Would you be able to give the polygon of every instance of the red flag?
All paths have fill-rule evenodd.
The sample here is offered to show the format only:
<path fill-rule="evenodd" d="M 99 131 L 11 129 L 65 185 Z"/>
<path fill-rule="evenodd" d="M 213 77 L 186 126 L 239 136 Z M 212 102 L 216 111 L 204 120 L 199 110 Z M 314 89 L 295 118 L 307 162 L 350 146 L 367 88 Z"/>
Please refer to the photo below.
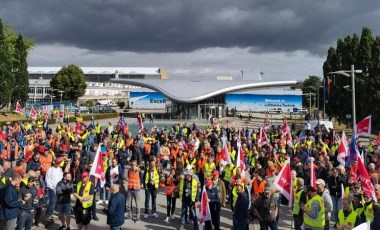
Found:
<path fill-rule="evenodd" d="M 242 169 L 242 173 L 246 172 L 245 171 L 245 164 L 244 155 L 242 150 L 241 145 L 240 130 L 238 131 L 239 133 L 237 141 L 237 149 L 238 147 L 237 159 L 236 166 L 241 168 Z"/>
<path fill-rule="evenodd" d="M 376 143 L 377 146 L 380 146 L 380 132 L 379 132 L 375 143 Z"/>
<path fill-rule="evenodd" d="M 221 151 L 221 160 L 220 160 L 223 167 L 222 167 L 223 169 L 225 165 L 230 164 L 231 164 L 232 161 L 231 160 L 227 145 L 227 142 L 225 137 L 223 137 L 222 140 L 222 145 L 223 147 Z M 222 169 L 221 171 L 223 171 Z"/>
<path fill-rule="evenodd" d="M 284 136 L 288 133 L 289 129 L 288 128 L 287 122 L 284 118 L 283 124 L 281 130 L 282 131 L 282 135 Z"/>
<path fill-rule="evenodd" d="M 101 146 L 104 144 L 99 144 L 94 160 L 93 164 L 91 168 L 90 175 L 92 175 L 100 179 L 101 184 L 99 185 L 102 187 L 103 187 L 106 181 L 105 177 L 105 173 L 103 161 L 101 150 Z"/>
<path fill-rule="evenodd" d="M 314 166 L 314 158 L 312 157 L 310 157 L 311 164 L 310 165 L 310 171 L 311 169 L 310 178 L 311 186 L 315 188 L 315 189 L 317 188 L 316 185 L 316 176 Z"/>
<path fill-rule="evenodd" d="M 18 113 L 22 113 L 22 107 L 20 103 L 18 102 L 20 101 L 17 101 L 16 106 L 16 108 L 15 112 Z"/>
<path fill-rule="evenodd" d="M 37 113 L 35 109 L 34 108 L 33 106 L 30 111 L 29 117 L 33 119 L 37 119 Z"/>
<path fill-rule="evenodd" d="M 207 188 L 204 185 L 202 192 L 201 199 L 201 203 L 199 209 L 198 215 L 199 223 L 199 229 L 203 229 L 204 222 L 210 220 L 211 220 L 211 215 L 209 206 L 208 202 L 208 198 L 207 193 L 205 188 Z"/>
<path fill-rule="evenodd" d="M 292 188 L 291 169 L 289 159 L 279 173 L 275 181 L 274 180 L 274 184 L 283 195 L 287 198 L 289 202 L 289 206 L 291 206 L 292 200 L 292 192 L 293 194 Z"/>
<path fill-rule="evenodd" d="M 356 124 L 356 132 L 357 136 L 365 136 L 369 137 L 371 134 L 371 115 L 367 117 L 360 121 Z"/>
<path fill-rule="evenodd" d="M 347 155 L 348 149 L 347 143 L 347 139 L 344 130 L 342 133 L 342 136 L 338 150 L 337 160 L 344 166 L 345 166 L 345 159 Z"/>
<path fill-rule="evenodd" d="M 364 191 L 369 191 L 371 192 L 374 199 L 376 200 L 376 197 L 374 188 L 372 184 L 371 179 L 366 168 L 362 159 L 360 158 L 362 157 L 358 157 L 357 166 L 357 173 L 360 181 L 361 187 L 362 187 Z"/>
<path fill-rule="evenodd" d="M 267 135 L 265 132 L 264 128 L 260 128 L 260 130 L 258 142 L 261 146 L 265 145 L 269 143 Z"/>
<path fill-rule="evenodd" d="M 144 129 L 143 121 L 141 116 L 142 115 L 138 116 L 138 122 L 139 128 L 139 132 L 143 131 Z"/>

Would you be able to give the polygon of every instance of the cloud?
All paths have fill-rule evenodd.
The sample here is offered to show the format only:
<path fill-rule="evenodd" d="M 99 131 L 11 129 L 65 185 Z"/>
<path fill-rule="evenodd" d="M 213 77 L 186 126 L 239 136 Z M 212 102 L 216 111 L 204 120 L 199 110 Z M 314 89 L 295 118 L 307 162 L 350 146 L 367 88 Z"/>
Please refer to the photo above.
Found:
<path fill-rule="evenodd" d="M 312 54 L 323 55 L 327 52 L 326 47 L 336 41 L 337 35 L 345 36 L 354 32 L 359 32 L 364 25 L 368 25 L 375 30 L 378 19 L 380 2 L 374 0 L 368 1 L 364 4 L 358 1 L 347 1 L 339 0 L 335 1 L 289 0 L 285 1 L 247 0 L 229 1 L 223 0 L 215 1 L 207 0 L 177 1 L 159 0 L 151 1 L 141 0 L 137 1 L 119 0 L 104 1 L 100 0 L 63 1 L 53 0 L 15 1 L 5 0 L 0 10 L 0 14 L 19 31 L 27 36 L 35 38 L 39 44 L 51 44 L 55 43 L 98 51 L 164 52 L 188 52 L 200 49 L 214 47 L 237 47 L 244 48 L 255 47 L 251 52 L 259 52 L 282 51 L 291 52 L 299 50 L 305 50 Z"/>
<path fill-rule="evenodd" d="M 361 1 L 349 0 L 295 0 L 279 1 L 257 0 L 238 0 L 234 1 L 220 0 L 198 0 L 184 1 L 156 0 L 152 1 L 142 0 L 69 0 L 65 1 L 55 0 L 35 0 L 25 1 L 1 0 L 0 17 L 7 23 L 12 25 L 16 31 L 36 40 L 37 46 L 31 53 L 28 66 L 59 66 L 73 63 L 82 66 L 121 66 L 140 67 L 162 66 L 167 68 L 169 76 L 173 78 L 210 78 L 220 75 L 241 76 L 241 69 L 246 72 L 245 77 L 258 77 L 258 68 L 263 69 L 265 80 L 303 79 L 310 75 L 322 75 L 322 66 L 329 47 L 334 46 L 338 37 L 343 37 L 356 33 L 360 36 L 362 27 L 367 26 L 372 29 L 373 35 L 378 35 L 380 31 L 378 24 L 380 13 L 380 1 L 376 0 Z"/>

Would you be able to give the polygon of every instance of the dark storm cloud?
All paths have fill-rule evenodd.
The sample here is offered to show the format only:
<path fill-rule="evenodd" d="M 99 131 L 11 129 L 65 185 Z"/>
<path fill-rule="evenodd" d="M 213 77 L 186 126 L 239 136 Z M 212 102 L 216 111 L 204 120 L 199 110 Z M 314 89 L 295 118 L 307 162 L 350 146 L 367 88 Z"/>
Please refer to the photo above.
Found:
<path fill-rule="evenodd" d="M 343 0 L 255 0 L 237 1 L 217 0 L 213 1 L 209 0 L 154 0 L 150 1 L 138 0 L 133 1 L 121 0 L 67 0 L 63 1 L 53 0 L 39 0 L 19 1 L 1 0 L 0 15 L 6 23 L 12 24 L 17 31 L 29 37 L 33 37 L 38 44 L 60 44 L 87 49 L 94 51 L 125 51 L 154 53 L 159 52 L 184 52 L 211 47 L 250 47 L 252 52 L 262 52 L 306 50 L 313 54 L 326 54 L 328 46 L 335 45 L 337 37 L 347 36 L 355 32 L 360 33 L 362 26 L 369 26 L 376 35 L 378 25 L 380 1 L 376 0 L 365 1 Z"/>

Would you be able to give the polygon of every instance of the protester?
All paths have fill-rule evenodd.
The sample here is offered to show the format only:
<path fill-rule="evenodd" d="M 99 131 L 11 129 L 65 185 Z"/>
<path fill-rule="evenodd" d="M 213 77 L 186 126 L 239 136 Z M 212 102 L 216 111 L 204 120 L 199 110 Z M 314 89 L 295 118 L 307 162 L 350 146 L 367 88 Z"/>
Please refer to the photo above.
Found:
<path fill-rule="evenodd" d="M 154 160 L 149 161 L 149 169 L 145 170 L 143 178 L 144 178 L 145 198 L 145 207 L 144 218 L 146 219 L 148 218 L 149 210 L 149 205 L 150 199 L 152 200 L 151 209 L 151 215 L 157 218 L 158 216 L 157 212 L 156 211 L 156 206 L 157 190 L 159 186 L 159 179 L 160 179 L 156 164 Z"/>
<path fill-rule="evenodd" d="M 179 196 L 182 203 L 181 211 L 180 224 L 180 228 L 178 229 L 184 229 L 187 213 L 188 209 L 190 214 L 190 219 L 192 219 L 193 227 L 195 229 L 197 229 L 197 219 L 196 215 L 195 204 L 199 199 L 199 194 L 198 183 L 192 176 L 192 172 L 186 171 L 185 170 L 184 177 L 185 178 L 181 178 L 179 185 Z"/>
<path fill-rule="evenodd" d="M 17 229 L 20 230 L 27 229 L 31 229 L 33 224 L 34 210 L 34 202 L 37 196 L 37 190 L 34 184 L 35 180 L 35 178 L 33 177 L 29 177 L 28 180 L 27 185 L 20 188 L 20 190 L 18 194 L 20 200 L 25 200 L 25 204 L 24 202 L 20 207 L 20 213 L 17 222 Z"/>
<path fill-rule="evenodd" d="M 303 178 L 297 178 L 296 182 L 297 184 L 294 195 L 293 212 L 294 224 L 294 228 L 295 230 L 299 230 L 303 229 L 301 227 L 303 224 L 303 220 L 304 216 L 301 206 L 305 205 L 307 202 L 307 197 L 305 192 L 303 188 L 304 188 L 304 182 Z"/>
<path fill-rule="evenodd" d="M 126 221 L 133 219 L 133 203 L 134 201 L 136 212 L 136 216 L 135 223 L 139 223 L 140 219 L 140 206 L 141 192 L 140 175 L 140 171 L 137 165 L 137 161 L 131 161 L 132 167 L 128 170 L 127 175 L 128 184 L 126 209 Z"/>
<path fill-rule="evenodd" d="M 308 200 L 306 204 L 301 206 L 301 209 L 304 213 L 304 221 L 305 229 L 308 230 L 319 230 L 324 229 L 325 223 L 325 214 L 324 203 L 323 198 L 319 195 L 317 194 L 317 190 L 313 187 L 310 184 L 307 188 L 307 192 Z"/>
<path fill-rule="evenodd" d="M 70 230 L 71 214 L 71 195 L 73 192 L 73 185 L 71 179 L 71 174 L 66 172 L 63 175 L 63 179 L 59 182 L 58 183 L 56 188 L 57 200 L 57 206 L 60 222 L 61 220 L 61 225 L 60 230 Z"/>
<path fill-rule="evenodd" d="M 278 225 L 276 219 L 276 218 L 278 214 L 278 204 L 274 194 L 271 188 L 270 187 L 266 187 L 264 193 L 260 195 L 261 196 L 257 198 L 254 203 L 254 210 L 256 215 L 259 220 L 261 230 L 262 229 L 266 229 L 270 228 L 272 230 L 276 230 L 278 229 Z"/>
<path fill-rule="evenodd" d="M 220 211 L 221 207 L 220 202 L 220 195 L 218 190 L 216 186 L 214 186 L 212 179 L 207 179 L 206 184 L 206 191 L 208 199 L 208 203 L 211 214 L 211 220 L 205 222 L 205 229 L 208 230 L 213 230 L 211 229 L 219 230 L 220 228 Z"/>
<path fill-rule="evenodd" d="M 0 189 L 0 226 L 2 226 L 4 230 L 12 230 L 16 229 L 17 225 L 17 219 L 19 215 L 21 206 L 26 204 L 32 197 L 31 194 L 23 197 L 19 199 L 16 188 L 20 185 L 21 181 L 21 177 L 18 173 L 14 173 L 12 177 L 10 183 L 5 184 L 4 188 Z"/>
<path fill-rule="evenodd" d="M 316 182 L 317 189 L 318 195 L 319 195 L 323 198 L 325 214 L 325 230 L 331 229 L 330 228 L 330 221 L 331 213 L 333 206 L 332 200 L 328 189 L 325 188 L 325 181 L 322 179 L 318 179 Z"/>
<path fill-rule="evenodd" d="M 120 188 L 118 184 L 114 184 L 110 187 L 111 193 L 111 194 L 109 202 L 108 207 L 107 209 L 103 209 L 103 212 L 107 214 L 107 224 L 110 225 L 110 229 L 113 230 L 120 230 L 122 225 L 124 224 L 124 219 L 125 205 L 126 199 L 125 201 L 125 196 L 120 192 Z"/>
<path fill-rule="evenodd" d="M 167 208 L 167 216 L 165 220 L 164 221 L 169 224 L 171 219 L 173 220 L 174 218 L 174 213 L 176 206 L 176 201 L 179 195 L 178 186 L 179 181 L 179 177 L 176 173 L 176 169 L 172 168 L 169 175 L 167 176 L 166 181 L 166 188 Z"/>
<path fill-rule="evenodd" d="M 45 180 L 47 189 L 48 201 L 47 207 L 45 215 L 45 220 L 49 221 L 50 219 L 51 221 L 51 216 L 53 213 L 56 203 L 56 187 L 58 183 L 63 177 L 63 172 L 61 167 L 60 166 L 61 161 L 62 163 L 62 158 L 56 158 L 53 166 L 49 168 L 46 174 Z"/>
<path fill-rule="evenodd" d="M 238 196 L 236 201 L 236 205 L 234 210 L 233 213 L 233 230 L 244 230 L 248 229 L 248 213 L 249 201 L 242 185 L 238 184 L 236 187 Z"/>
<path fill-rule="evenodd" d="M 356 212 L 352 210 L 350 206 L 350 202 L 348 198 L 343 198 L 342 201 L 342 208 L 338 213 L 338 219 L 337 230 L 352 229 L 356 227 L 361 224 L 361 220 L 359 216 Z"/>
<path fill-rule="evenodd" d="M 82 181 L 77 184 L 77 188 L 75 193 L 73 194 L 76 199 L 77 199 L 75 205 L 74 210 L 77 226 L 78 224 L 78 230 L 82 230 L 83 225 L 85 229 L 88 229 L 88 224 L 90 223 L 91 219 L 91 209 L 93 204 L 94 186 L 89 179 L 89 175 L 87 172 L 83 172 L 82 175 Z"/>

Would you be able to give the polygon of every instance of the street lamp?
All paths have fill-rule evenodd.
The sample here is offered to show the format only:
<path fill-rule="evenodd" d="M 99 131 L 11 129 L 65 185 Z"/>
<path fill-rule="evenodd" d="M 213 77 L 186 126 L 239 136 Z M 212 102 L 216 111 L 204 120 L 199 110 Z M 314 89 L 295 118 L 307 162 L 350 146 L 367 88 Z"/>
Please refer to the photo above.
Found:
<path fill-rule="evenodd" d="M 355 70 L 354 65 L 351 65 L 351 70 L 343 70 L 327 73 L 330 74 L 335 74 L 342 75 L 348 77 L 350 77 L 351 75 L 352 80 L 351 78 L 352 89 L 350 90 L 352 93 L 352 110 L 353 128 L 353 132 L 355 132 L 356 128 L 356 111 L 355 92 L 355 73 L 362 73 L 362 70 Z M 347 85 L 343 88 L 347 89 Z"/>
<path fill-rule="evenodd" d="M 314 96 L 314 93 L 312 93 L 311 91 L 309 92 L 301 95 L 309 95 L 309 114 L 311 114 L 311 109 L 312 105 L 311 107 L 312 98 L 311 98 L 313 94 Z"/>

